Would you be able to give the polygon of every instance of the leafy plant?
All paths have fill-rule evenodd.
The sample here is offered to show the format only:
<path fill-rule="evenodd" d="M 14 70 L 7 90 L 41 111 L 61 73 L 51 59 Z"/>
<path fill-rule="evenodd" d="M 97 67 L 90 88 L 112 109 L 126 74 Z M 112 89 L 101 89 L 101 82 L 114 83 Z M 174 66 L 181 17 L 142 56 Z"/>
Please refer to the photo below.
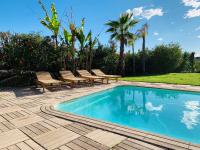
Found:
<path fill-rule="evenodd" d="M 41 7 L 45 14 L 45 17 L 42 19 L 41 19 L 40 23 L 48 29 L 53 33 L 53 37 L 55 41 L 55 48 L 57 48 L 58 44 L 58 36 L 61 23 L 60 22 L 58 18 L 58 14 L 55 7 L 54 3 L 51 4 L 51 18 L 43 3 L 42 4 L 42 0 L 38 0 L 38 1 L 41 6 Z"/>

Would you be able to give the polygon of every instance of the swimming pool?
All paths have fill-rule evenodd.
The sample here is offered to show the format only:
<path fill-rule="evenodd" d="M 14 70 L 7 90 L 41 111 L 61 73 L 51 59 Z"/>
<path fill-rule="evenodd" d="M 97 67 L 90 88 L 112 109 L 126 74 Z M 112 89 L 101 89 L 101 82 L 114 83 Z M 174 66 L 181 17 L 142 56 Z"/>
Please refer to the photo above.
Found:
<path fill-rule="evenodd" d="M 59 104 L 54 107 L 58 110 L 92 118 L 109 122 L 132 128 L 150 132 L 194 143 L 200 144 L 200 93 L 190 92 L 171 90 L 160 89 L 129 86 L 119 86 L 114 88 L 104 91 L 96 93 L 76 99 L 72 101 Z"/>

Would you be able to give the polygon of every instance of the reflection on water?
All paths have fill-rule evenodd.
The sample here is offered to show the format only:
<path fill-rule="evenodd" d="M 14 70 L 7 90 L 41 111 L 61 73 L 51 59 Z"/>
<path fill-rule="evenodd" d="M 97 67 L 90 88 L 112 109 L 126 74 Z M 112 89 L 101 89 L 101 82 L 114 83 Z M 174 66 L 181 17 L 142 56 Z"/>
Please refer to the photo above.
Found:
<path fill-rule="evenodd" d="M 189 130 L 193 129 L 194 127 L 200 124 L 200 102 L 198 101 L 187 101 L 185 104 L 185 106 L 187 110 L 185 111 L 183 111 L 183 117 L 181 121 L 183 123 L 184 123 Z"/>
<path fill-rule="evenodd" d="M 80 98 L 78 100 L 68 103 L 60 104 L 57 108 L 62 111 L 69 112 L 88 117 L 110 122 L 137 129 L 155 133 L 191 142 L 200 144 L 200 94 L 189 92 L 178 91 L 147 88 L 128 86 L 122 86 L 112 89 L 108 90 L 95 94 Z"/>
<path fill-rule="evenodd" d="M 162 111 L 163 107 L 163 105 L 156 106 L 152 106 L 154 105 L 150 102 L 149 102 L 145 104 L 147 110 L 150 111 Z"/>

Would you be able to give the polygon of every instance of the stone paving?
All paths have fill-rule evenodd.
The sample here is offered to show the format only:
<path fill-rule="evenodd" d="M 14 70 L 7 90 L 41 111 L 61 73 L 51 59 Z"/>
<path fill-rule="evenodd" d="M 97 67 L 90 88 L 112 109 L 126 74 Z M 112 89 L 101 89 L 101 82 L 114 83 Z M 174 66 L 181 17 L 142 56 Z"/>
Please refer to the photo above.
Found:
<path fill-rule="evenodd" d="M 0 89 L 0 150 L 44 150 L 42 149 L 55 150 L 106 150 L 110 149 L 115 150 L 154 149 L 158 150 L 167 148 L 158 144 L 154 144 L 118 134 L 94 127 L 86 124 L 82 124 L 72 120 L 62 119 L 50 114 L 47 114 L 41 111 L 41 106 L 52 105 L 85 95 L 110 88 L 123 84 L 134 84 L 127 82 L 117 82 L 119 83 L 103 84 L 93 86 L 79 87 L 72 89 L 65 87 L 62 90 L 58 89 L 46 90 L 44 94 L 41 88 L 28 87 L 26 88 L 8 88 Z M 154 86 L 157 84 L 135 83 L 135 85 Z M 193 149 L 200 149 L 197 145 L 190 148 Z M 193 87 L 195 89 L 200 91 L 200 87 Z M 172 88 L 178 87 L 174 85 L 171 85 Z M 190 149 L 189 147 L 185 147 L 184 149 Z M 157 87 L 162 85 L 158 84 Z M 190 91 L 192 87 L 189 87 Z"/>

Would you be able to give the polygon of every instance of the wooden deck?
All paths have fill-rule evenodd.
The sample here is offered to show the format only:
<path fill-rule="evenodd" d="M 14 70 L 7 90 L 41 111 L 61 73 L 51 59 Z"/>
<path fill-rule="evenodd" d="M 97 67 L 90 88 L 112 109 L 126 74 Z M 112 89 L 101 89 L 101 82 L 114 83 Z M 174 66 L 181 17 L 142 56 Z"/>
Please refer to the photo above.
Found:
<path fill-rule="evenodd" d="M 68 89 L 49 91 L 42 93 L 42 89 L 26 88 L 18 88 L 0 89 L 0 150 L 42 150 L 46 149 L 51 150 L 146 150 L 175 149 L 200 149 L 200 145 L 196 145 L 189 143 L 157 135 L 123 127 L 116 125 L 70 114 L 58 112 L 52 106 L 58 103 L 75 98 L 110 88 L 114 87 L 121 84 L 131 84 L 126 82 L 121 83 L 114 83 L 107 85 L 96 85 L 92 87 L 87 87 Z M 172 85 L 148 84 L 143 83 L 146 86 L 150 86 L 165 87 L 196 91 L 200 91 L 200 87 L 193 87 L 191 86 L 187 88 L 179 87 Z M 142 83 L 134 83 L 139 86 L 143 84 Z"/>

